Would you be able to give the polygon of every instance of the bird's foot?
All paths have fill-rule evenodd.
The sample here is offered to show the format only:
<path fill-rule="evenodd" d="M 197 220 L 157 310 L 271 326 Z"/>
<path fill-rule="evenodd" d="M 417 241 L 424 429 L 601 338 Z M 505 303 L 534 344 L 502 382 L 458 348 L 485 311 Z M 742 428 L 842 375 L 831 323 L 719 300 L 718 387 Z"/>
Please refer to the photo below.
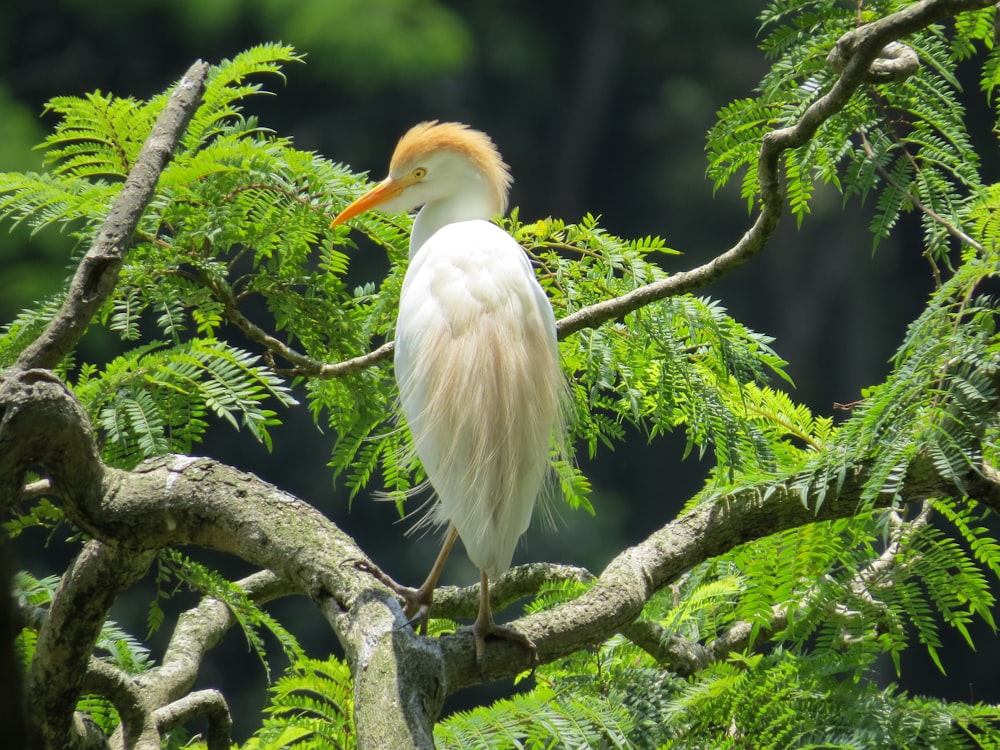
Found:
<path fill-rule="evenodd" d="M 523 646 L 527 652 L 529 665 L 533 672 L 538 664 L 538 656 L 536 644 L 528 636 L 513 628 L 496 624 L 495 622 L 482 622 L 478 619 L 473 625 L 460 628 L 458 632 L 466 631 L 472 633 L 475 639 L 475 655 L 477 668 L 482 676 L 485 665 L 485 650 L 487 637 L 499 638 L 517 643 Z"/>
<path fill-rule="evenodd" d="M 420 635 L 426 635 L 430 612 L 433 599 L 433 588 L 427 589 L 424 585 L 419 589 L 403 586 L 395 581 L 386 573 L 369 561 L 360 559 L 350 561 L 356 568 L 371 575 L 383 585 L 390 589 L 404 603 L 404 613 L 408 619 L 407 624 L 411 625 Z"/>

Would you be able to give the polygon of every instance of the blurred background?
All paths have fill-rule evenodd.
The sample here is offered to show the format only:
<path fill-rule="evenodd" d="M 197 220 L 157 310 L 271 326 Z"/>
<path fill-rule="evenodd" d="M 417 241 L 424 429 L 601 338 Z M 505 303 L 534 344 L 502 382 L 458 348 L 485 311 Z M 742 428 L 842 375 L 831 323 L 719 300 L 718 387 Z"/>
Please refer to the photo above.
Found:
<path fill-rule="evenodd" d="M 433 118 L 464 121 L 492 135 L 516 176 L 511 200 L 525 220 L 552 215 L 574 222 L 590 211 L 608 231 L 623 237 L 658 234 L 683 255 L 668 258 L 668 270 L 682 270 L 703 262 L 736 243 L 751 221 L 736 185 L 715 195 L 705 176 L 704 138 L 719 108 L 752 90 L 768 65 L 755 43 L 763 1 L 719 0 L 710 4 L 636 0 L 10 0 L 0 6 L 0 171 L 38 169 L 37 145 L 53 123 L 42 112 L 48 98 L 100 90 L 144 99 L 169 87 L 197 57 L 215 62 L 263 41 L 283 41 L 306 55 L 306 64 L 287 67 L 287 82 L 265 81 L 278 96 L 252 99 L 245 110 L 304 148 L 382 178 L 397 138 L 416 121 Z M 918 313 L 932 284 L 915 219 L 874 253 L 867 228 L 872 206 L 842 203 L 840 195 L 820 190 L 800 230 L 789 216 L 762 256 L 702 293 L 720 300 L 740 322 L 772 336 L 798 387 L 793 396 L 821 414 L 834 414 L 833 403 L 854 401 L 863 387 L 881 380 L 907 323 Z M 700 485 L 707 467 L 682 458 L 682 439 L 647 442 L 635 434 L 628 445 L 581 462 L 593 483 L 597 518 L 564 510 L 556 533 L 533 527 L 514 560 L 576 563 L 598 573 L 615 553 L 669 520 Z M 318 431 L 304 406 L 286 413 L 270 455 L 247 435 L 218 426 L 201 451 L 265 478 L 318 507 L 344 528 L 400 582 L 419 583 L 437 551 L 435 540 L 407 538 L 392 506 L 362 495 L 351 508 L 326 465 L 335 436 Z M 70 240 L 58 233 L 4 229 L 0 237 L 0 324 L 40 297 L 59 291 L 69 273 Z M 948 633 L 942 659 L 951 672 L 944 680 L 915 645 L 903 663 L 902 685 L 913 692 L 962 700 L 1000 702 L 994 670 L 1000 647 L 993 633 L 981 625 L 975 632 L 979 655 Z M 265 700 L 266 677 L 239 634 L 232 633 L 205 666 L 200 684 L 223 687 L 233 705 L 238 740 L 250 731 Z M 317 657 L 336 647 L 332 634 L 309 603 L 289 600 L 272 608 Z M 17 565 L 40 575 L 61 573 L 73 549 L 56 539 L 31 538 L 14 550 Z M 998 179 L 992 113 L 972 93 L 968 125 L 984 156 L 987 179 Z M 139 588 L 122 600 L 112 615 L 142 638 L 150 589 Z M 358 281 L 378 279 L 387 262 L 362 246 L 352 260 L 351 276 Z M 459 553 L 451 560 L 443 583 L 465 585 L 476 582 L 475 572 Z M 250 571 L 240 563 L 191 552 L 235 577 Z M 455 697 L 452 708 L 499 694 L 494 686 Z M 167 626 L 151 640 L 156 653 L 170 632 Z M 191 605 L 197 596 L 182 592 L 175 605 Z M 975 70 L 969 67 L 970 92 L 976 92 Z"/>

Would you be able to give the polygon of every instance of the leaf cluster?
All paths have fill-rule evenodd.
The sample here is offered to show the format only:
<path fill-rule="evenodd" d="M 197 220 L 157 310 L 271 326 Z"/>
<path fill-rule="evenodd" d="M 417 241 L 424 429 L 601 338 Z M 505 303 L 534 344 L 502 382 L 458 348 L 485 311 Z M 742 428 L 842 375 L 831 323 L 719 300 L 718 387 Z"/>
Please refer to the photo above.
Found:
<path fill-rule="evenodd" d="M 992 31 L 996 8 L 962 14 L 950 34 L 944 25 L 933 25 L 906 38 L 905 44 L 920 57 L 920 70 L 901 81 L 875 81 L 859 89 L 840 113 L 826 120 L 809 142 L 784 154 L 787 202 L 799 225 L 810 211 L 817 188 L 829 184 L 847 198 L 874 196 L 875 208 L 870 227 L 875 245 L 888 236 L 904 213 L 920 210 L 926 256 L 934 263 L 947 263 L 950 238 L 963 228 L 962 210 L 984 187 L 979 171 L 980 158 L 967 131 L 960 84 L 955 73 L 956 64 L 981 45 L 989 51 L 983 74 L 983 89 L 992 94 L 996 64 Z M 719 111 L 717 123 L 708 134 L 709 175 L 717 189 L 742 172 L 741 193 L 751 209 L 761 195 L 756 165 L 762 135 L 769 130 L 792 125 L 805 110 L 830 89 L 838 74 L 826 61 L 838 38 L 856 26 L 894 11 L 900 4 L 892 0 L 879 0 L 855 7 L 832 0 L 809 0 L 802 2 L 772 2 L 761 15 L 763 34 L 761 47 L 773 63 L 753 96 L 733 102 Z"/>

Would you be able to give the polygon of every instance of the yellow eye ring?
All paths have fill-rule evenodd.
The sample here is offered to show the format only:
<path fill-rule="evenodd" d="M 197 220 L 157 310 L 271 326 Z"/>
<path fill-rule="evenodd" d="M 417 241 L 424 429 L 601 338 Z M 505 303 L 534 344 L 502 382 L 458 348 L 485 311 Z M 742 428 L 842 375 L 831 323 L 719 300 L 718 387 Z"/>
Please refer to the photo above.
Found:
<path fill-rule="evenodd" d="M 416 180 L 420 180 L 424 179 L 427 173 L 427 169 L 423 167 L 417 167 L 412 172 L 412 177 Z"/>

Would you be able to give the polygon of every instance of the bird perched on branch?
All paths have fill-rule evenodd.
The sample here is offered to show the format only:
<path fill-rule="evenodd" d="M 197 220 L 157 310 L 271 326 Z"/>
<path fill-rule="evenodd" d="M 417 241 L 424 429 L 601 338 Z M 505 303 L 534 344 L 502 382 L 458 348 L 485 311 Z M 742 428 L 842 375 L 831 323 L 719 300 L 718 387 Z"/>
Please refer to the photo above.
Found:
<path fill-rule="evenodd" d="M 497 636 L 523 643 L 535 661 L 535 645 L 521 632 L 495 624 L 489 599 L 489 581 L 509 568 L 517 541 L 529 525 L 535 503 L 550 468 L 550 446 L 562 444 L 564 383 L 560 368 L 554 314 L 523 250 L 511 236 L 487 220 L 504 212 L 512 177 L 489 136 L 459 123 L 424 122 L 413 127 L 400 140 L 390 161 L 389 176 L 341 212 L 332 223 L 338 225 L 376 206 L 389 213 L 421 208 L 413 224 L 409 250 L 410 263 L 402 286 L 395 340 L 395 372 L 402 406 L 416 449 L 437 498 L 429 520 L 449 525 L 440 554 L 422 587 L 399 591 L 407 603 L 407 611 L 424 633 L 434 590 L 455 539 L 459 537 L 481 573 L 480 607 L 474 626 L 477 662 L 482 668 L 486 636 Z"/>

